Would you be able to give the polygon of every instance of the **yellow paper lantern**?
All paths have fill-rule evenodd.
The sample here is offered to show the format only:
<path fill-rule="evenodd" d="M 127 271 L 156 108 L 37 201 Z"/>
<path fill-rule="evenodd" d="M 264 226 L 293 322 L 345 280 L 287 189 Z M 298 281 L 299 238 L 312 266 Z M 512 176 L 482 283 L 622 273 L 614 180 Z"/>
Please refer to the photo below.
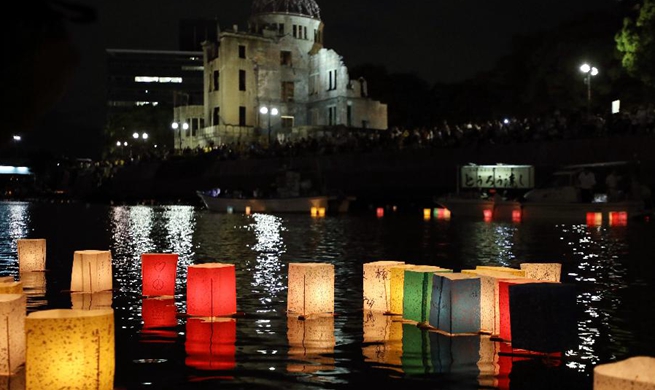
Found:
<path fill-rule="evenodd" d="M 391 289 L 390 285 L 391 279 L 391 267 L 405 264 L 401 261 L 383 261 L 366 262 L 363 266 L 363 302 L 364 310 L 380 311 L 385 312 L 390 312 L 391 308 Z"/>
<path fill-rule="evenodd" d="M 0 282 L 0 294 L 22 294 L 24 291 L 23 287 L 23 283 L 19 281 L 8 281 L 4 282 Z"/>
<path fill-rule="evenodd" d="M 3 337 L 0 337 L 0 375 L 12 375 L 18 371 L 25 362 L 25 352 L 26 348 L 25 335 L 26 297 L 24 294 L 0 294 L 0 333 Z"/>
<path fill-rule="evenodd" d="M 525 271 L 525 277 L 542 281 L 557 282 L 561 282 L 561 275 L 562 263 L 521 263 L 520 266 L 521 270 Z"/>
<path fill-rule="evenodd" d="M 314 314 L 334 313 L 334 265 L 325 263 L 290 263 L 288 271 L 288 286 L 287 309 L 288 313 L 303 316 Z"/>
<path fill-rule="evenodd" d="M 302 320 L 294 317 L 288 317 L 287 321 L 288 327 L 287 337 L 289 344 L 289 348 L 288 355 L 299 363 L 290 363 L 287 367 L 287 371 L 292 372 L 303 372 L 308 373 L 325 370 L 334 370 L 334 349 L 336 342 L 334 331 L 334 317 L 330 315 L 319 315 L 306 320 Z"/>
<path fill-rule="evenodd" d="M 499 266 L 476 266 L 476 270 L 482 270 L 487 271 L 498 272 L 506 274 L 513 276 L 521 277 L 525 277 L 525 271 L 523 270 L 509 267 Z"/>
<path fill-rule="evenodd" d="M 25 326 L 27 350 L 26 355 L 26 377 L 27 389 L 80 389 L 113 390 L 115 369 L 115 338 L 114 311 L 110 309 L 94 310 L 54 309 L 33 312 L 27 315 Z"/>
<path fill-rule="evenodd" d="M 82 292 L 72 292 L 71 294 L 72 309 L 83 310 L 112 309 L 113 299 L 113 291 L 101 291 L 99 292 L 90 293 Z"/>
<path fill-rule="evenodd" d="M 635 356 L 620 361 L 598 365 L 594 368 L 593 377 L 593 390 L 614 390 L 621 389 L 644 390 L 655 390 L 655 357 L 643 356 Z"/>
<path fill-rule="evenodd" d="M 74 257 L 71 278 L 71 291 L 82 292 L 93 292 L 111 290 L 113 285 L 112 261 L 110 251 L 104 250 L 81 250 L 74 252 Z"/>
<path fill-rule="evenodd" d="M 405 265 L 392 266 L 390 269 L 391 276 L 390 281 L 390 313 L 396 315 L 403 315 L 404 283 L 404 275 L 405 270 L 415 266 L 414 264 L 403 264 Z"/>
<path fill-rule="evenodd" d="M 45 270 L 46 252 L 46 239 L 36 238 L 38 239 L 17 239 L 17 249 L 19 265 L 19 272 L 43 271 Z"/>

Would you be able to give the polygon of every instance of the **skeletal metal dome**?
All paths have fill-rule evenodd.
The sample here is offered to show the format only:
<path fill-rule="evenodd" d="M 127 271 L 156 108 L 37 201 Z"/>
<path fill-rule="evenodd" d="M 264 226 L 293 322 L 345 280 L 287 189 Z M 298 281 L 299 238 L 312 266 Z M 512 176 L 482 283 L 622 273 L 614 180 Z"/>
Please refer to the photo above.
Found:
<path fill-rule="evenodd" d="M 287 13 L 298 14 L 311 17 L 316 19 L 320 19 L 320 10 L 317 4 L 314 0 L 253 0 L 252 11 L 253 15 L 263 13 Z"/>

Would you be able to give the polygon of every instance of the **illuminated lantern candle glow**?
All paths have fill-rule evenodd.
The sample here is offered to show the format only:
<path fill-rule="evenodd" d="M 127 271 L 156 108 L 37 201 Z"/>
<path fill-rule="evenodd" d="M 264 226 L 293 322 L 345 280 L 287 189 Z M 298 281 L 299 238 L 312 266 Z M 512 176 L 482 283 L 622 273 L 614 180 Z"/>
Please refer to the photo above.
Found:
<path fill-rule="evenodd" d="M 380 218 L 384 216 L 384 208 L 380 207 L 379 206 L 376 210 L 376 216 Z"/>
<path fill-rule="evenodd" d="M 112 309 L 94 310 L 54 309 L 33 312 L 27 315 L 25 324 L 26 332 L 26 389 L 82 389 L 113 390 L 115 369 L 115 337 L 114 314 Z"/>
<path fill-rule="evenodd" d="M 560 282 L 561 277 L 561 273 L 562 263 L 521 263 L 520 266 L 521 270 L 525 271 L 525 277 L 530 279 L 534 279 L 542 281 L 556 282 Z"/>
<path fill-rule="evenodd" d="M 287 309 L 288 313 L 301 316 L 307 316 L 313 314 L 325 314 L 334 312 L 334 265 L 326 263 L 289 263 L 288 274 L 288 288 Z"/>
<path fill-rule="evenodd" d="M 587 212 L 586 217 L 587 225 L 592 226 L 598 226 L 602 225 L 602 222 L 603 218 L 602 213 L 598 212 Z"/>
<path fill-rule="evenodd" d="M 636 356 L 610 363 L 602 364 L 596 366 L 593 371 L 593 390 L 610 390 L 623 389 L 646 390 L 655 390 L 655 357 L 645 356 Z"/>
<path fill-rule="evenodd" d="M 446 269 L 440 267 L 423 265 L 411 267 L 405 270 L 404 283 L 403 314 L 403 318 L 412 321 L 419 323 L 426 323 L 429 319 L 432 292 L 433 276 L 435 272 L 452 272 L 452 270 Z"/>
<path fill-rule="evenodd" d="M 111 253 L 106 250 L 82 250 L 74 252 L 74 256 L 71 277 L 71 286 L 70 290 L 76 292 L 93 292 L 111 290 L 113 285 L 113 277 Z"/>
<path fill-rule="evenodd" d="M 178 258 L 178 254 L 172 253 L 144 253 L 141 255 L 142 277 L 142 294 L 145 296 L 175 296 L 176 276 Z"/>
<path fill-rule="evenodd" d="M 433 280 L 429 324 L 433 327 L 450 334 L 467 333 L 480 333 L 480 278 L 473 275 L 458 273 L 434 273 Z"/>
<path fill-rule="evenodd" d="M 363 299 L 364 309 L 375 311 L 390 312 L 391 308 L 391 286 L 391 267 L 405 264 L 401 261 L 376 261 L 363 264 Z"/>
<path fill-rule="evenodd" d="M 399 315 L 403 315 L 404 286 L 404 278 L 406 269 L 417 266 L 413 264 L 403 264 L 405 265 L 392 266 L 390 269 L 390 314 Z"/>
<path fill-rule="evenodd" d="M 236 313 L 236 273 L 234 264 L 210 263 L 196 264 L 188 266 L 187 285 L 187 314 L 191 316 L 210 317 L 230 316 Z"/>
<path fill-rule="evenodd" d="M 4 336 L 0 338 L 0 375 L 6 376 L 10 376 L 16 373 L 25 362 L 26 356 L 25 323 L 27 304 L 26 294 L 0 294 L 0 332 Z"/>
<path fill-rule="evenodd" d="M 46 261 L 46 239 L 37 238 L 35 239 L 17 239 L 17 249 L 19 265 L 19 272 L 45 271 Z"/>

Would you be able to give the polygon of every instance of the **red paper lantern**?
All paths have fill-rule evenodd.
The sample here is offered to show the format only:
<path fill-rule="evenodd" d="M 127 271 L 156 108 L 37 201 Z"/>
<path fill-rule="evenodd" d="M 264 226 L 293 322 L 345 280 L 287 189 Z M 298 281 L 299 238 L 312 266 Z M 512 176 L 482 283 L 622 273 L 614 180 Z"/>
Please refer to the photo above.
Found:
<path fill-rule="evenodd" d="M 228 316 L 236 313 L 236 277 L 234 264 L 210 263 L 204 264 L 197 264 L 188 266 L 187 287 L 187 314 L 191 316 L 209 317 Z"/>
<path fill-rule="evenodd" d="M 236 320 L 229 318 L 223 318 L 207 321 L 197 318 L 188 318 L 186 325 L 186 334 L 185 349 L 187 356 L 185 361 L 185 365 L 202 370 L 226 370 L 233 369 L 236 365 Z"/>
<path fill-rule="evenodd" d="M 145 253 L 141 255 L 142 271 L 142 294 L 145 296 L 175 296 L 176 274 L 178 258 L 178 254 L 168 253 Z"/>

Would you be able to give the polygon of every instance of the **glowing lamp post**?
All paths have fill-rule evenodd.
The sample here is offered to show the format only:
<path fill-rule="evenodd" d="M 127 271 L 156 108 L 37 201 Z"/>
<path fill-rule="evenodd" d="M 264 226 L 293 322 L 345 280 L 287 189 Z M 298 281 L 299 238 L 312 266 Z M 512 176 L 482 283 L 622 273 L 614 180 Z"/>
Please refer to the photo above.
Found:
<path fill-rule="evenodd" d="M 590 109 L 591 101 L 591 77 L 598 75 L 599 72 L 597 68 L 585 63 L 580 66 L 580 71 L 585 74 L 585 83 L 587 86 L 587 101 L 588 109 Z"/>
<path fill-rule="evenodd" d="M 273 116 L 277 116 L 279 113 L 278 109 L 273 107 L 269 109 L 269 107 L 265 106 L 261 106 L 259 112 L 263 115 L 267 115 L 268 140 L 268 144 L 270 148 L 271 142 L 271 117 Z"/>
<path fill-rule="evenodd" d="M 170 127 L 175 131 L 173 132 L 178 132 L 179 138 L 179 149 L 181 152 L 182 148 L 182 133 L 183 129 L 185 131 L 189 129 L 189 124 L 186 122 L 181 123 L 177 122 L 173 122 Z"/>
<path fill-rule="evenodd" d="M 57 388 L 109 390 L 114 390 L 115 358 L 115 336 L 114 313 L 112 309 L 94 310 L 54 309 L 36 311 L 28 314 L 25 321 L 26 337 L 26 389 L 53 389 Z"/>

